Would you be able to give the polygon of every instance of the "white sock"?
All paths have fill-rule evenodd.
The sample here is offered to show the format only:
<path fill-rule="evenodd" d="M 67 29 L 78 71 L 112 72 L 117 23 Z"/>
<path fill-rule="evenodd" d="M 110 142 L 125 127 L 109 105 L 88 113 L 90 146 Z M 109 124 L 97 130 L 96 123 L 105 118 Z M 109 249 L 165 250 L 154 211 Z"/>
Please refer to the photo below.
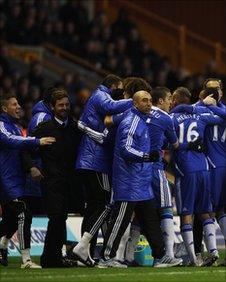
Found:
<path fill-rule="evenodd" d="M 30 255 L 30 249 L 23 249 L 25 250 L 21 250 L 22 260 L 23 263 L 25 263 L 29 260 L 31 260 Z"/>
<path fill-rule="evenodd" d="M 132 262 L 134 259 L 134 252 L 135 250 L 140 237 L 140 228 L 138 226 L 132 225 L 131 224 L 130 237 L 127 244 L 126 248 L 126 252 L 125 259 L 130 262 Z"/>
<path fill-rule="evenodd" d="M 222 233 L 225 241 L 226 241 L 226 214 L 223 214 L 223 215 L 219 217 L 218 222 Z"/>
<path fill-rule="evenodd" d="M 89 248 L 89 244 L 91 240 L 93 237 L 90 233 L 86 232 L 85 231 L 79 243 L 74 247 L 73 251 L 77 250 L 82 247 L 83 248 L 87 248 L 87 249 Z"/>
<path fill-rule="evenodd" d="M 163 213 L 162 216 L 161 223 L 161 227 L 165 244 L 166 250 L 166 254 L 173 258 L 174 258 L 174 249 L 173 251 L 174 243 L 174 226 L 173 217 L 172 213 Z"/>
<path fill-rule="evenodd" d="M 128 241 L 130 234 L 131 223 L 130 222 L 126 230 L 121 239 L 116 255 L 116 260 L 123 262 L 125 259 L 125 251 L 126 245 Z"/>
<path fill-rule="evenodd" d="M 63 243 L 62 252 L 62 257 L 66 257 L 67 255 L 66 245 L 64 244 Z"/>
<path fill-rule="evenodd" d="M 210 218 L 203 221 L 203 228 L 205 240 L 207 249 L 210 254 L 213 251 L 217 250 L 216 241 L 215 228 L 213 219 Z"/>
<path fill-rule="evenodd" d="M 191 224 L 185 224 L 181 226 L 181 234 L 187 251 L 189 255 L 190 260 L 191 262 L 195 262 L 196 261 L 196 257 L 194 247 L 193 233 L 193 229 Z"/>
<path fill-rule="evenodd" d="M 6 238 L 6 236 L 3 236 L 0 241 L 0 249 L 7 249 L 9 244 L 10 239 Z"/>

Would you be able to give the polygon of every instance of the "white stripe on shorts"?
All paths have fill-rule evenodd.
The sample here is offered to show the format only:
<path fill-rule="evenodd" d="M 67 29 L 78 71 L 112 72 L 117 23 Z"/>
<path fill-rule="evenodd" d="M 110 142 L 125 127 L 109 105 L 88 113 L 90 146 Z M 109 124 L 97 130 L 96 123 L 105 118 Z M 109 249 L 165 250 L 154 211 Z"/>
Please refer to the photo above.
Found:
<path fill-rule="evenodd" d="M 160 207 L 170 207 L 172 206 L 171 193 L 167 178 L 166 177 L 165 172 L 162 170 L 158 170 L 160 183 Z"/>

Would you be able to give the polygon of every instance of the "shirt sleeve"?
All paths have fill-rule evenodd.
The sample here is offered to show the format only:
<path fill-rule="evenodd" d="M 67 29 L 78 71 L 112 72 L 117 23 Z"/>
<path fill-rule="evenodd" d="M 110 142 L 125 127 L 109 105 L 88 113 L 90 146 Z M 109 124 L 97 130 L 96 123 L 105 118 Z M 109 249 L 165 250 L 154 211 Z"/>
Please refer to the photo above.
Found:
<path fill-rule="evenodd" d="M 0 122 L 0 143 L 10 148 L 14 149 L 30 147 L 35 147 L 39 145 L 40 143 L 39 139 L 37 139 L 33 137 L 24 137 L 17 135 L 13 134 L 9 131 L 6 128 L 3 122 Z"/>
<path fill-rule="evenodd" d="M 187 113 L 192 114 L 194 109 L 194 106 L 192 105 L 183 104 L 179 105 L 173 108 L 170 112 L 171 113 Z"/>
<path fill-rule="evenodd" d="M 118 126 L 122 120 L 123 120 L 125 116 L 124 113 L 120 113 L 120 114 L 113 115 L 112 118 L 113 124 L 116 126 Z"/>
<path fill-rule="evenodd" d="M 197 106 L 194 106 L 193 114 L 199 114 L 208 113 L 212 113 L 210 109 L 206 106 L 203 104 L 204 105 L 199 106 L 201 105 Z"/>
<path fill-rule="evenodd" d="M 208 106 L 208 107 L 214 114 L 219 116 L 220 117 L 224 119 L 226 119 L 226 110 L 225 108 L 221 108 L 216 106 Z"/>
<path fill-rule="evenodd" d="M 128 109 L 132 107 L 132 99 L 125 99 L 117 101 L 113 100 L 109 95 L 102 95 L 104 96 L 96 100 L 96 110 L 102 114 L 105 115 L 112 115 L 117 114 L 123 112 Z"/>
<path fill-rule="evenodd" d="M 78 129 L 79 129 L 89 136 L 92 139 L 97 142 L 101 144 L 103 144 L 103 143 L 106 138 L 108 134 L 108 130 L 106 127 L 105 130 L 102 132 L 98 132 L 90 128 L 84 123 L 82 121 L 78 121 Z"/>
<path fill-rule="evenodd" d="M 200 115 L 202 120 L 208 125 L 215 125 L 220 124 L 225 120 L 219 117 L 220 116 L 215 115 L 212 113 L 205 113 Z"/>

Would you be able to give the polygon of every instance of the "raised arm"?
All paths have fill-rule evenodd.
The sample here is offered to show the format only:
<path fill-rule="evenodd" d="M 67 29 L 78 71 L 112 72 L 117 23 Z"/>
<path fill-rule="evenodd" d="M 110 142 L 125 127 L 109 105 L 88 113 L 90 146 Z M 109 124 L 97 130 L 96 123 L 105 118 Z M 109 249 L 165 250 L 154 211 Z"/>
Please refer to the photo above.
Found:
<path fill-rule="evenodd" d="M 207 107 L 216 115 L 222 118 L 222 119 L 226 119 L 226 110 L 225 108 L 221 108 L 217 106 L 215 106 L 211 105 Z"/>
<path fill-rule="evenodd" d="M 0 122 L 0 143 L 5 146 L 13 149 L 20 148 L 32 147 L 39 146 L 40 144 L 40 140 L 34 137 L 24 137 L 12 134 L 12 133 L 7 130 L 3 122 Z"/>
<path fill-rule="evenodd" d="M 83 132 L 86 134 L 92 139 L 98 143 L 103 144 L 105 139 L 107 136 L 108 132 L 107 128 L 102 132 L 98 132 L 94 130 L 87 126 L 84 122 L 80 121 L 78 121 L 78 128 Z"/>
<path fill-rule="evenodd" d="M 179 105 L 173 108 L 170 112 L 171 114 L 174 113 L 187 113 L 192 114 L 194 109 L 194 106 L 192 105 L 182 104 L 180 105 Z"/>
<path fill-rule="evenodd" d="M 110 115 L 117 114 L 123 112 L 128 109 L 132 107 L 132 99 L 125 99 L 116 101 L 112 99 L 109 95 L 104 95 L 102 96 L 96 100 L 96 104 L 95 105 L 98 112 L 105 115 Z"/>

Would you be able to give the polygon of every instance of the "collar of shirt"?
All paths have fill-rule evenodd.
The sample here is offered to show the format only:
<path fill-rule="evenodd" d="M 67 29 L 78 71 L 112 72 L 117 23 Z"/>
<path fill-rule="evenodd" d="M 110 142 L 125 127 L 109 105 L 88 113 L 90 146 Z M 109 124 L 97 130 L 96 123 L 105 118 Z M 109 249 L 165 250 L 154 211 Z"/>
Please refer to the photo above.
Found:
<path fill-rule="evenodd" d="M 65 124 L 63 125 L 66 126 L 68 122 L 68 118 L 64 121 L 61 120 L 56 117 L 53 118 L 58 122 L 56 123 L 59 123 L 61 125 Z"/>
<path fill-rule="evenodd" d="M 169 115 L 169 113 L 156 106 L 152 106 L 152 108 L 153 110 L 157 110 L 165 114 Z"/>
<path fill-rule="evenodd" d="M 131 111 L 141 118 L 146 122 L 147 120 L 149 121 L 147 122 L 148 124 L 151 117 L 151 115 L 149 114 L 145 114 L 141 112 L 135 107 L 133 106 L 131 109 Z"/>

